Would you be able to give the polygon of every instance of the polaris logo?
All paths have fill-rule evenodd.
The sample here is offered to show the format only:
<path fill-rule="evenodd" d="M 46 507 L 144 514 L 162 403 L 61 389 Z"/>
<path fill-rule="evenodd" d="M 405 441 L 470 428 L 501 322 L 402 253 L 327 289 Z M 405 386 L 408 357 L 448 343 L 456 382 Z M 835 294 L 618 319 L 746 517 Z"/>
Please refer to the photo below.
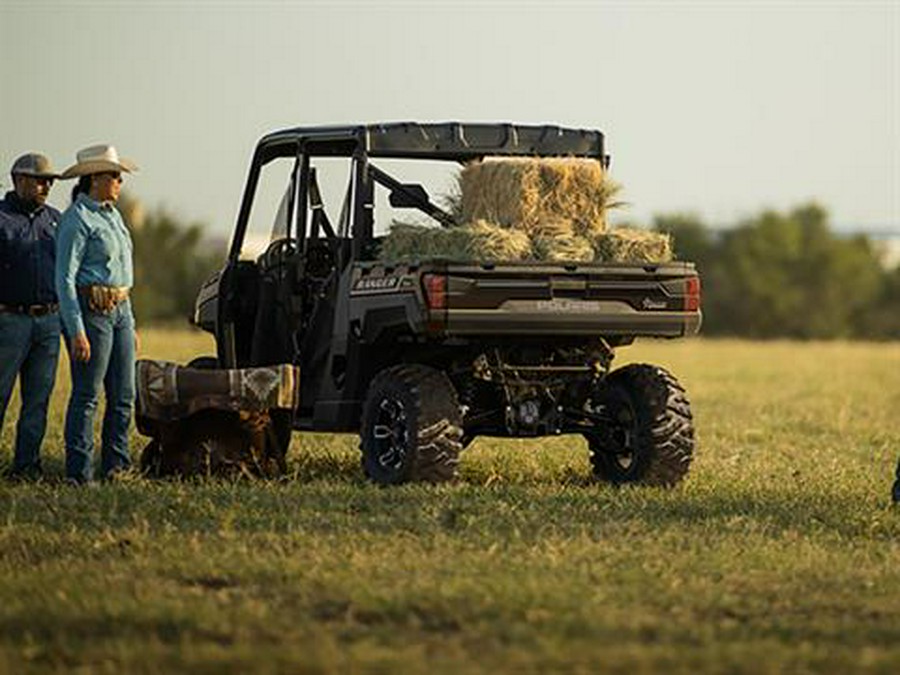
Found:
<path fill-rule="evenodd" d="M 596 301 L 572 300 L 556 298 L 552 300 L 541 300 L 536 303 L 537 309 L 541 311 L 567 313 L 589 313 L 601 311 L 601 304 Z"/>

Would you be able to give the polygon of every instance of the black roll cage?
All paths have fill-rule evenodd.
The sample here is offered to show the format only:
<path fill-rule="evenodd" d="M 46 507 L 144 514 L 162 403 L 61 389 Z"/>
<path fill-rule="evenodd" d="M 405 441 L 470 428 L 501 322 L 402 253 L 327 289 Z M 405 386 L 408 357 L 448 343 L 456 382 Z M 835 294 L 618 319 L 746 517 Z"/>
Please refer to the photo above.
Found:
<path fill-rule="evenodd" d="M 290 214 L 297 208 L 296 232 L 307 232 L 305 204 L 310 204 L 315 216 L 317 207 L 321 210 L 321 200 L 310 163 L 310 157 L 345 157 L 354 160 L 350 183 L 350 217 L 353 254 L 355 259 L 373 236 L 373 192 L 376 181 L 391 191 L 401 193 L 418 208 L 444 225 L 452 225 L 452 217 L 429 200 L 419 198 L 402 183 L 370 163 L 371 158 L 443 160 L 463 163 L 491 156 L 563 156 L 593 158 L 608 168 L 611 156 L 605 154 L 603 133 L 597 130 L 566 128 L 553 125 L 523 125 L 508 123 L 467 123 L 455 122 L 433 123 L 400 122 L 396 123 L 342 126 L 302 127 L 275 132 L 263 137 L 256 146 L 244 191 L 229 255 L 230 265 L 238 260 L 248 224 L 252 204 L 263 166 L 278 158 L 295 157 L 296 161 L 291 176 Z M 319 217 L 313 228 L 334 236 L 334 230 L 325 218 Z"/>

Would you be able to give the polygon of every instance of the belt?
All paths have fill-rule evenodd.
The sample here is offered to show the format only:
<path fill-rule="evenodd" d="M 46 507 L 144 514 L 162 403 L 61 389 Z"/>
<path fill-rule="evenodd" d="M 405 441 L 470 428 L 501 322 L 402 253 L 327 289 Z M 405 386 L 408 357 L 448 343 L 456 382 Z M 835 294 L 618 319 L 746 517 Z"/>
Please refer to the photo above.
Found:
<path fill-rule="evenodd" d="M 128 299 L 129 295 L 129 287 L 120 287 L 97 285 L 89 285 L 87 286 L 78 287 L 78 292 L 86 298 L 91 311 L 104 314 L 108 314 L 114 310 L 120 303 Z"/>
<path fill-rule="evenodd" d="M 38 317 L 57 312 L 59 307 L 58 303 L 50 303 L 48 304 L 34 304 L 30 305 L 24 304 L 0 304 L 0 313 L 12 313 L 25 315 L 33 317 Z"/>

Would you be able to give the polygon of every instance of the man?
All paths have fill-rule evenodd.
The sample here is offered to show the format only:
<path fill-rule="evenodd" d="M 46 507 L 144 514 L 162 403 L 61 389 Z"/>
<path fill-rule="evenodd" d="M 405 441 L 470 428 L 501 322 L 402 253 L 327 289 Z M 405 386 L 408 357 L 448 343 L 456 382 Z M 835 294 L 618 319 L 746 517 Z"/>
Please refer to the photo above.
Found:
<path fill-rule="evenodd" d="M 59 177 L 45 156 L 35 153 L 20 156 L 11 167 L 13 188 L 0 203 L 0 429 L 17 376 L 20 382 L 21 409 L 17 425 L 12 476 L 22 478 L 38 478 L 41 474 L 40 447 L 45 433 L 47 410 L 56 375 L 60 341 L 58 303 L 54 282 L 56 230 L 61 213 L 45 204 L 54 180 Z"/>

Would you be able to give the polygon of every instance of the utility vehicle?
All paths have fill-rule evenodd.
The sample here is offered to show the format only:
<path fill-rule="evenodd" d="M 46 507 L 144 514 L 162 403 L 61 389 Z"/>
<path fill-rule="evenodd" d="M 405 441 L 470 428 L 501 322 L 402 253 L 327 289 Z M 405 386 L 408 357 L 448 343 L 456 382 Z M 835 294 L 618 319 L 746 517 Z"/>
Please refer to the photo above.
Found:
<path fill-rule="evenodd" d="M 370 479 L 380 484 L 447 481 L 455 476 L 460 452 L 477 436 L 528 438 L 574 433 L 585 437 L 596 477 L 609 482 L 672 485 L 684 477 L 693 456 L 694 438 L 690 405 L 681 384 L 663 368 L 642 363 L 612 370 L 614 351 L 640 337 L 675 338 L 697 333 L 701 322 L 699 277 L 692 263 L 624 264 L 478 261 L 427 257 L 400 263 L 379 261 L 379 246 L 393 219 L 417 217 L 442 228 L 454 224 L 454 215 L 438 198 L 450 175 L 465 163 L 487 157 L 582 157 L 609 165 L 602 132 L 542 125 L 446 123 L 404 123 L 296 128 L 268 134 L 256 146 L 226 265 L 201 288 L 193 322 L 216 337 L 217 355 L 196 361 L 193 366 L 231 369 L 289 363 L 300 367 L 300 397 L 294 413 L 272 415 L 278 440 L 285 447 L 292 429 L 359 433 L 363 470 Z"/>

